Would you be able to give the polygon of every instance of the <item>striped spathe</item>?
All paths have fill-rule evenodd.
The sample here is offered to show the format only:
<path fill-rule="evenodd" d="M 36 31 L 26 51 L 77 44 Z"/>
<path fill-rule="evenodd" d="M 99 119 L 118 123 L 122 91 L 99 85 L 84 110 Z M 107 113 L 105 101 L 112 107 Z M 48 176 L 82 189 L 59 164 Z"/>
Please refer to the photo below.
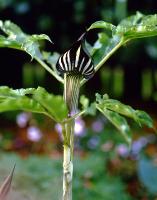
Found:
<path fill-rule="evenodd" d="M 86 33 L 83 33 L 80 38 L 73 44 L 71 48 L 62 55 L 59 58 L 56 65 L 57 70 L 62 73 L 75 74 L 75 75 L 77 74 L 81 75 L 85 78 L 87 79 L 91 78 L 94 74 L 94 66 L 91 58 L 89 54 L 85 48 L 85 37 Z"/>

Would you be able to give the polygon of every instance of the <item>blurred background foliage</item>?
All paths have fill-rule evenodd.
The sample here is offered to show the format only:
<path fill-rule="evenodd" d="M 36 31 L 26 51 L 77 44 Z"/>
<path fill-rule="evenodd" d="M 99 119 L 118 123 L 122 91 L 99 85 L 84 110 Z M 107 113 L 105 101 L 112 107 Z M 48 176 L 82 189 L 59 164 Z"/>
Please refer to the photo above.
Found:
<path fill-rule="evenodd" d="M 130 150 L 114 128 L 101 115 L 93 118 L 78 119 L 75 129 L 75 152 L 76 156 L 75 161 L 74 184 L 74 199 L 107 200 L 117 199 L 126 200 L 153 200 L 157 198 L 157 139 L 154 134 L 153 130 L 145 128 L 141 130 L 133 124 L 133 136 L 134 140 Z M 0 115 L 0 182 L 9 173 L 11 167 L 16 163 L 16 168 L 13 186 L 13 199 L 51 199 L 58 200 L 61 194 L 61 188 L 58 192 L 58 186 L 62 187 L 61 178 L 62 168 L 61 164 L 62 148 L 62 138 L 59 124 L 52 124 L 51 120 L 40 115 L 20 112 L 11 112 Z M 37 34 L 44 33 L 50 36 L 55 45 L 42 42 L 42 48 L 54 53 L 53 59 L 56 60 L 59 53 L 65 52 L 85 30 L 92 23 L 98 20 L 103 20 L 117 25 L 120 20 L 136 12 L 137 10 L 145 14 L 155 14 L 157 9 L 157 5 L 155 0 L 146 0 L 140 1 L 130 0 L 91 0 L 60 0 L 56 1 L 52 0 L 0 0 L 0 19 L 3 20 L 9 19 L 20 26 L 25 32 L 30 34 L 37 33 Z M 147 110 L 154 119 L 154 123 L 157 127 L 157 37 L 137 40 L 120 49 L 82 89 L 81 93 L 83 93 L 94 100 L 96 92 L 102 93 L 108 93 L 110 97 L 119 99 L 135 108 Z M 55 80 L 27 55 L 21 52 L 9 49 L 0 49 L 0 65 L 1 69 L 0 78 L 0 85 L 7 85 L 14 88 L 43 86 L 54 93 L 62 93 L 62 86 Z M 92 31 L 87 39 L 92 45 L 97 38 L 97 31 Z"/>

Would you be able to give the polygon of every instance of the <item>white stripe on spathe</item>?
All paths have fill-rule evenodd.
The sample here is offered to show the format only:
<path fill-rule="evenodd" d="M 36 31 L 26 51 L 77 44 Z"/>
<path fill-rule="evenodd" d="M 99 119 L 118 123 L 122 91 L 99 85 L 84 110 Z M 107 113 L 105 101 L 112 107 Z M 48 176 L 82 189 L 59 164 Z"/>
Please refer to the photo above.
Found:
<path fill-rule="evenodd" d="M 67 52 L 67 57 L 69 69 L 70 72 L 72 69 L 70 57 L 70 51 Z"/>
<path fill-rule="evenodd" d="M 75 64 L 75 68 L 79 67 L 78 66 L 79 58 L 80 56 L 81 44 L 76 52 Z"/>
<path fill-rule="evenodd" d="M 85 59 L 85 57 L 84 57 L 81 63 L 79 68 L 79 72 L 81 72 L 82 67 Z"/>
<path fill-rule="evenodd" d="M 64 66 L 61 60 L 62 58 L 61 56 L 59 59 L 59 64 L 62 69 L 63 70 L 64 70 Z"/>
<path fill-rule="evenodd" d="M 89 60 L 83 69 L 82 73 L 85 73 L 86 69 L 87 70 L 91 63 L 91 59 L 89 59 Z"/>
<path fill-rule="evenodd" d="M 69 71 L 68 66 L 66 61 L 66 57 L 68 52 L 66 52 L 63 56 L 63 61 L 64 67 L 66 71 Z"/>
<path fill-rule="evenodd" d="M 92 69 L 93 71 L 93 64 L 91 63 L 92 64 L 90 68 L 85 72 L 86 74 L 90 72 Z"/>

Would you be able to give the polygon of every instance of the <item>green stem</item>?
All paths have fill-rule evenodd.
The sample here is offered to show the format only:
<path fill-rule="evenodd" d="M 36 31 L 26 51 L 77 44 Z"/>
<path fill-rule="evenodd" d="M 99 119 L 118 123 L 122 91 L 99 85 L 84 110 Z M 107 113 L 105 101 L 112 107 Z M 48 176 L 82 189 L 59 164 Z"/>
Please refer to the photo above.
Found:
<path fill-rule="evenodd" d="M 69 146 L 64 145 L 64 155 L 63 159 L 64 157 L 63 164 L 63 200 L 72 200 L 72 184 L 73 168 L 73 164 L 70 157 L 71 157 L 70 153 L 70 149 Z"/>
<path fill-rule="evenodd" d="M 59 82 L 64 83 L 64 80 L 55 72 L 44 62 L 40 59 L 36 57 L 34 59 L 44 67 L 50 74 L 56 78 Z"/>
<path fill-rule="evenodd" d="M 123 39 L 121 39 L 121 40 L 108 54 L 104 56 L 104 58 L 97 64 L 95 68 L 95 72 L 97 72 L 103 65 L 111 56 L 112 54 L 113 56 L 113 53 L 119 49 L 124 43 Z M 85 83 L 89 80 L 85 79 L 82 79 L 81 84 L 80 82 L 80 86 L 84 85 L 84 83 Z"/>
<path fill-rule="evenodd" d="M 86 113 L 86 110 L 83 110 L 77 113 L 72 116 L 70 117 L 72 118 L 69 118 L 65 119 L 62 123 L 64 124 L 72 120 L 76 119 Z"/>
<path fill-rule="evenodd" d="M 72 187 L 73 169 L 73 147 L 74 141 L 73 143 L 74 133 L 74 121 L 72 121 L 65 124 L 65 131 L 66 137 L 64 137 L 64 142 L 63 151 L 64 149 L 63 158 L 63 200 L 72 200 Z"/>
<path fill-rule="evenodd" d="M 64 140 L 64 145 L 63 168 L 63 200 L 72 200 L 72 187 L 73 169 L 73 159 L 74 139 L 74 130 L 75 120 L 73 117 L 76 113 L 77 111 L 79 95 L 80 83 L 81 78 L 80 75 L 68 74 L 64 74 L 64 99 L 68 109 L 68 120 L 64 120 L 66 121 L 62 124 L 62 129 Z"/>

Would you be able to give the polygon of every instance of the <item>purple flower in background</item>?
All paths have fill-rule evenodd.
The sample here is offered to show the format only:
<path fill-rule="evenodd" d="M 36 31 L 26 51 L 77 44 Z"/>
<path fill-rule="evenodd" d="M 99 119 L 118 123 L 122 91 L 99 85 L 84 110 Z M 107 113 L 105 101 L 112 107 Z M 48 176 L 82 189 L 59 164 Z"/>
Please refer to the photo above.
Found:
<path fill-rule="evenodd" d="M 62 128 L 60 124 L 58 123 L 56 124 L 55 125 L 55 129 L 58 133 L 62 133 Z"/>
<path fill-rule="evenodd" d="M 85 123 L 81 118 L 77 118 L 75 122 L 74 132 L 76 136 L 84 136 L 85 134 Z"/>
<path fill-rule="evenodd" d="M 129 154 L 129 150 L 127 146 L 123 144 L 121 144 L 116 147 L 116 151 L 118 154 L 119 155 L 122 157 L 127 157 Z"/>
<path fill-rule="evenodd" d="M 18 114 L 16 118 L 16 122 L 17 124 L 20 128 L 24 128 L 27 124 L 30 118 L 30 114 L 28 113 L 23 112 L 19 114 Z"/>
<path fill-rule="evenodd" d="M 100 138 L 97 136 L 93 136 L 95 137 L 90 138 L 87 144 L 87 146 L 91 149 L 95 149 L 98 145 L 100 141 Z"/>
<path fill-rule="evenodd" d="M 55 129 L 58 133 L 59 135 L 59 139 L 60 137 L 61 141 L 63 141 L 62 128 L 60 124 L 58 123 L 56 124 L 55 125 Z"/>
<path fill-rule="evenodd" d="M 134 141 L 132 145 L 131 152 L 132 150 L 132 154 L 137 155 L 135 154 L 140 154 L 138 153 L 142 150 L 141 149 L 147 145 L 148 141 L 146 137 L 143 137 L 139 138 L 140 139 Z"/>
<path fill-rule="evenodd" d="M 104 125 L 102 121 L 101 120 L 97 120 L 92 123 L 92 128 L 94 132 L 98 132 L 97 133 L 102 131 L 104 127 Z"/>
<path fill-rule="evenodd" d="M 42 137 L 42 133 L 39 128 L 38 128 L 34 126 L 30 126 L 27 130 L 27 135 L 28 139 L 34 142 L 38 142 Z"/>
<path fill-rule="evenodd" d="M 147 137 L 140 137 L 139 139 L 134 141 L 132 144 L 131 151 L 131 155 L 133 159 L 137 160 L 139 157 L 140 152 L 149 142 L 149 138 Z"/>

